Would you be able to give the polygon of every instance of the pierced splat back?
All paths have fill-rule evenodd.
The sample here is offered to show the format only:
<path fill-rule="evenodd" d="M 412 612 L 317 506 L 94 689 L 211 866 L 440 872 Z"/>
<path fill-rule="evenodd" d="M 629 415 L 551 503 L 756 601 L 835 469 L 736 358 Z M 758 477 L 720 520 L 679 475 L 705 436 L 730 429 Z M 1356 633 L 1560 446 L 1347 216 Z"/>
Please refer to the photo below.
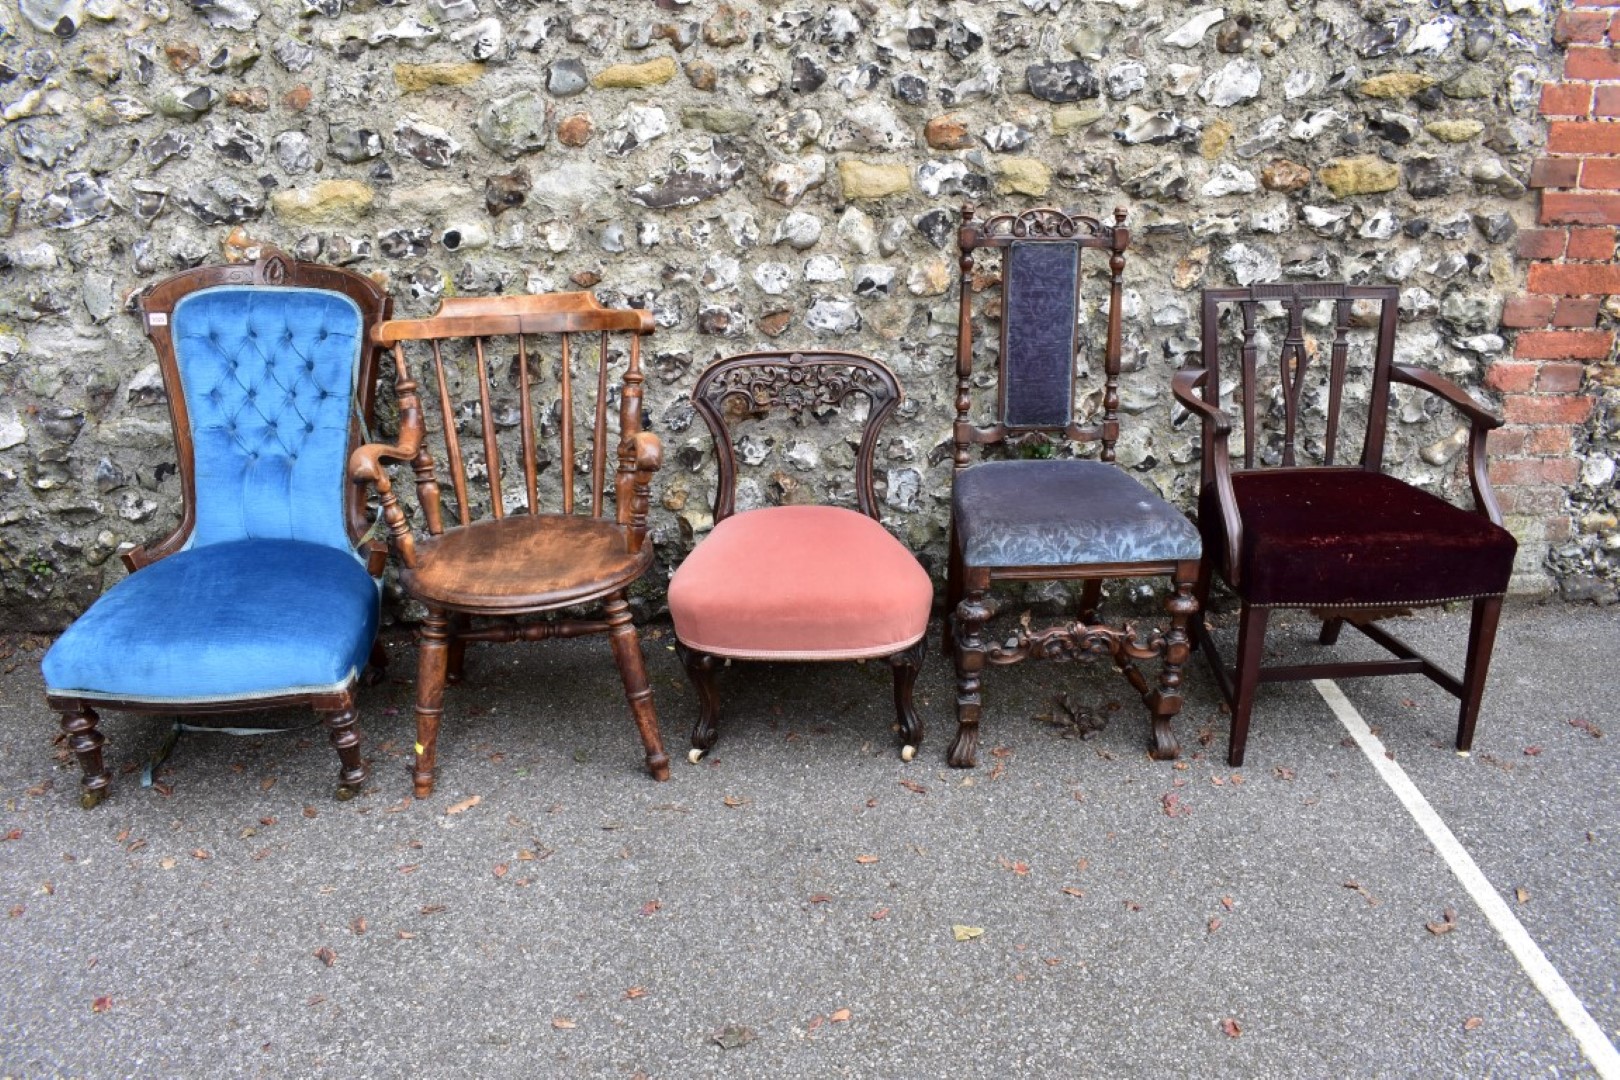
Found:
<path fill-rule="evenodd" d="M 1078 442 L 1099 442 L 1101 459 L 1112 460 L 1119 432 L 1120 308 L 1124 252 L 1130 242 L 1123 208 L 1115 211 L 1113 225 L 1047 207 L 975 220 L 973 207 L 967 206 L 959 234 L 961 253 L 961 289 L 958 331 L 955 468 L 961 470 L 970 465 L 969 446 L 992 445 L 1032 433 L 1050 434 Z M 1075 396 L 1076 362 L 1081 351 L 1082 255 L 1089 248 L 1107 252 L 1109 286 L 1102 360 L 1104 379 L 1100 419 L 1083 424 L 1076 421 Z M 970 421 L 974 345 L 973 322 L 979 316 L 1000 321 L 996 367 L 998 392 L 995 422 L 985 427 Z M 975 250 L 982 248 L 1000 249 L 999 304 L 983 302 L 975 312 Z"/>
<path fill-rule="evenodd" d="M 1346 424 L 1346 384 L 1353 354 L 1372 346 L 1371 389 L 1366 405 L 1366 424 L 1358 465 L 1372 472 L 1381 468 L 1398 307 L 1398 289 L 1393 286 L 1359 286 L 1328 284 L 1272 284 L 1204 291 L 1201 318 L 1204 366 L 1210 373 L 1203 385 L 1203 399 L 1220 408 L 1223 380 L 1220 364 L 1223 352 L 1236 354 L 1236 370 L 1225 375 L 1241 405 L 1243 468 L 1333 466 L 1341 463 L 1340 443 Z M 1203 481 L 1212 480 L 1210 463 L 1206 455 Z"/>
<path fill-rule="evenodd" d="M 693 404 L 714 438 L 718 467 L 714 517 L 716 523 L 735 513 L 738 466 L 733 431 L 726 421 L 730 415 L 761 415 L 780 408 L 800 420 L 807 413 L 818 417 L 822 410 L 843 408 L 864 396 L 868 404 L 856 457 L 855 497 L 862 513 L 880 520 L 880 510 L 875 493 L 873 467 L 880 430 L 903 396 L 896 378 L 884 364 L 863 355 L 845 352 L 759 352 L 724 358 L 706 369 L 693 389 Z"/>
<path fill-rule="evenodd" d="M 629 551 L 639 551 L 645 536 L 645 494 L 631 490 L 635 471 L 634 437 L 642 431 L 640 337 L 654 328 L 650 311 L 602 308 L 588 292 L 529 296 L 450 299 L 433 318 L 387 322 L 376 329 L 376 341 L 394 348 L 403 442 L 417 432 L 413 461 L 421 510 L 430 534 L 445 532 L 443 499 L 434 452 L 442 450 L 455 523 L 465 527 L 481 516 L 499 519 L 511 514 L 583 514 L 607 518 L 608 461 L 617 456 L 614 508 L 618 523 L 628 527 Z M 424 372 L 439 423 L 429 434 L 407 351 L 410 342 Z M 385 493 L 384 510 L 394 535 L 406 546 L 403 517 L 396 523 Z M 595 369 L 581 388 L 573 370 L 582 356 Z M 557 445 L 556 470 L 540 436 L 553 429 Z M 626 366 L 616 386 L 610 383 L 609 369 L 623 356 Z M 610 432 L 610 398 L 618 396 L 616 432 Z M 555 392 L 554 408 L 537 408 L 537 398 Z M 582 452 L 589 458 L 583 469 L 578 460 Z"/>

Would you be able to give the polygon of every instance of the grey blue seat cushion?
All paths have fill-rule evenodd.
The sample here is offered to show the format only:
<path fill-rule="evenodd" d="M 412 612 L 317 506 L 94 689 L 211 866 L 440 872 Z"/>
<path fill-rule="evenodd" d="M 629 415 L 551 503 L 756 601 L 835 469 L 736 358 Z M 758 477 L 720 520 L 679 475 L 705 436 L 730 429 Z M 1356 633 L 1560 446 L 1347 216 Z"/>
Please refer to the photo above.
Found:
<path fill-rule="evenodd" d="M 107 592 L 57 640 L 41 662 L 48 693 L 138 701 L 189 701 L 247 699 L 343 688 L 367 662 L 378 623 L 379 588 L 354 553 L 327 546 L 291 540 L 242 540 L 181 551 L 130 575 Z"/>
<path fill-rule="evenodd" d="M 966 564 L 979 567 L 1062 566 L 1199 559 L 1201 551 L 1199 531 L 1185 516 L 1114 463 L 1081 460 L 981 462 L 956 476 L 953 495 L 954 524 Z"/>

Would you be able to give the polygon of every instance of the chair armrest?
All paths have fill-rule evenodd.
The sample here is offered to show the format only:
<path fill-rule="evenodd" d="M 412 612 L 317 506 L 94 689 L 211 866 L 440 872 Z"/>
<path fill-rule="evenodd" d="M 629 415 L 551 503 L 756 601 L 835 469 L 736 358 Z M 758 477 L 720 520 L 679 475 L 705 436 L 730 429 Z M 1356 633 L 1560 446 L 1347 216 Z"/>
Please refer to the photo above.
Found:
<path fill-rule="evenodd" d="M 407 567 L 415 567 L 414 539 L 407 520 L 394 492 L 386 463 L 392 461 L 411 462 L 418 456 L 423 431 L 419 425 L 406 425 L 401 432 L 401 442 L 397 445 L 373 443 L 360 446 L 351 453 L 348 467 L 351 481 L 357 484 L 369 484 L 377 491 L 384 523 L 388 529 L 391 542 Z"/>
<path fill-rule="evenodd" d="M 652 477 L 663 464 L 662 442 L 653 432 L 637 431 L 629 434 L 621 442 L 619 448 L 620 463 L 616 483 L 617 518 L 620 524 L 628 527 L 628 547 L 631 554 L 639 552 L 645 543 Z"/>
<path fill-rule="evenodd" d="M 1426 390 L 1447 401 L 1465 415 L 1477 426 L 1492 430 L 1502 426 L 1502 420 L 1480 405 L 1456 384 L 1436 373 L 1408 365 L 1392 365 L 1390 371 L 1391 380 Z"/>
<path fill-rule="evenodd" d="M 1490 481 L 1486 453 L 1488 432 L 1503 426 L 1502 420 L 1476 402 L 1453 382 L 1435 373 L 1407 365 L 1391 365 L 1391 380 L 1426 390 L 1447 401 L 1472 421 L 1469 443 L 1469 477 L 1477 512 L 1497 525 L 1502 525 L 1502 512 Z"/>
<path fill-rule="evenodd" d="M 1225 563 L 1222 568 L 1225 579 L 1233 588 L 1239 587 L 1241 570 L 1238 559 L 1242 538 L 1242 525 L 1233 490 L 1228 442 L 1232 427 L 1231 418 L 1225 411 L 1207 401 L 1197 392 L 1209 378 L 1208 369 L 1181 369 L 1172 378 L 1172 390 L 1177 400 L 1202 420 L 1204 430 L 1201 470 L 1201 485 L 1214 488 L 1220 513 L 1220 522 L 1200 522 L 1201 532 L 1207 537 L 1218 524 L 1224 534 Z"/>

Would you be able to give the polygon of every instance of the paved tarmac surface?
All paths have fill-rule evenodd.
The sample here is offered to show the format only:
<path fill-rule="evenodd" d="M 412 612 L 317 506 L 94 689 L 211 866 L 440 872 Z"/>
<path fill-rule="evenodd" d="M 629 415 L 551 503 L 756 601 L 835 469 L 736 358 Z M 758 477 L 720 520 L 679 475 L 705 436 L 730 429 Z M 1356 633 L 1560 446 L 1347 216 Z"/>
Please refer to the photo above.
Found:
<path fill-rule="evenodd" d="M 374 773 L 362 798 L 333 801 L 336 761 L 318 728 L 271 736 L 187 735 L 147 790 L 137 768 L 164 740 L 166 721 L 111 714 L 104 724 L 116 788 L 95 812 L 78 809 L 76 765 L 61 760 L 30 642 L 5 641 L 0 680 L 0 1076 L 1009 1076 L 1590 1076 L 1580 1048 L 1310 683 L 1263 687 L 1244 770 L 1224 766 L 1225 727 L 1201 659 L 1190 668 L 1179 765 L 1147 760 L 1145 719 L 1124 681 L 1100 666 L 1027 665 L 988 673 L 982 766 L 960 773 L 942 763 L 954 724 L 949 667 L 933 652 L 918 688 L 929 734 L 915 763 L 894 753 L 886 668 L 851 665 L 736 665 L 722 678 L 726 713 L 717 752 L 697 767 L 681 761 L 695 702 L 664 634 L 645 643 L 675 777 L 662 786 L 647 779 L 605 643 L 585 641 L 483 647 L 448 704 L 438 793 L 422 803 L 408 798 L 412 645 L 395 641 L 391 681 L 364 694 L 362 720 Z M 1520 604 L 1505 619 L 1474 755 L 1451 752 L 1452 702 L 1418 677 L 1340 684 L 1611 1038 L 1620 1035 L 1620 613 Z M 1407 633 L 1448 659 L 1460 655 L 1466 615 L 1407 620 Z M 1050 719 L 1058 692 L 1107 725 L 1088 739 Z M 1282 651 L 1316 652 L 1311 627 L 1273 634 Z M 1347 628 L 1339 649 L 1372 656 L 1373 647 Z"/>

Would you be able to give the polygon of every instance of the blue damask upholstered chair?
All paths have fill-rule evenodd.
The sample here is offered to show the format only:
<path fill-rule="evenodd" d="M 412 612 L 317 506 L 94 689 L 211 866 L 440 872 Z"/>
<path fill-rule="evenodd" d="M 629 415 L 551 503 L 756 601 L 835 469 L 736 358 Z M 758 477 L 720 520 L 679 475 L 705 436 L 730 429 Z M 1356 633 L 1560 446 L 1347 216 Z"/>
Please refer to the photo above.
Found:
<path fill-rule="evenodd" d="M 365 778 L 355 718 L 355 687 L 374 652 L 384 548 L 361 540 L 369 531 L 364 491 L 347 482 L 347 455 L 364 440 L 373 409 L 376 357 L 367 331 L 391 312 L 391 302 L 377 284 L 357 274 L 268 252 L 254 264 L 204 268 L 179 274 L 153 286 L 140 301 L 145 327 L 159 356 L 173 422 L 183 502 L 181 521 L 172 535 L 123 556 L 131 574 L 98 599 L 54 644 L 42 661 L 48 705 L 56 711 L 83 771 L 81 804 L 90 809 L 104 797 L 112 777 L 103 760 L 97 708 L 180 715 L 217 714 L 291 705 L 309 705 L 321 715 L 341 760 L 339 797 L 352 795 Z"/>
<path fill-rule="evenodd" d="M 958 332 L 956 419 L 946 641 L 958 671 L 958 732 L 949 754 L 952 766 L 969 767 L 977 761 L 983 668 L 1029 658 L 1074 659 L 1086 654 L 1107 655 L 1143 697 L 1152 718 L 1152 757 L 1173 758 L 1180 752 L 1170 726 L 1181 705 L 1181 670 L 1189 651 L 1187 625 L 1198 607 L 1193 595 L 1201 551 L 1199 532 L 1186 517 L 1114 462 L 1119 425 L 1122 272 L 1129 239 L 1124 210 L 1116 210 L 1113 225 L 1047 208 L 977 220 L 969 207 L 959 234 L 962 278 Z M 987 596 L 995 581 L 1076 580 L 1083 582 L 1078 621 L 1040 631 L 1023 627 L 997 644 L 986 644 Z M 1169 577 L 1169 629 L 1140 632 L 1130 625 L 1110 626 L 1096 620 L 1103 579 Z M 998 389 L 993 418 L 987 426 L 973 422 L 974 319 L 1001 321 L 993 375 Z M 1076 416 L 1077 357 L 1083 353 L 1101 361 L 1103 380 L 1099 405 L 1084 424 Z M 1107 302 L 1089 313 L 1082 302 L 1082 257 L 1089 249 L 1106 255 Z M 974 257 L 979 248 L 1000 251 L 999 264 L 975 276 Z M 1159 685 L 1152 688 L 1133 662 L 1161 658 Z M 1006 448 L 1005 460 L 972 461 L 974 445 Z M 1095 457 L 1070 457 L 1071 446 L 1096 445 Z M 1091 341 L 1102 330 L 1101 354 Z"/>

